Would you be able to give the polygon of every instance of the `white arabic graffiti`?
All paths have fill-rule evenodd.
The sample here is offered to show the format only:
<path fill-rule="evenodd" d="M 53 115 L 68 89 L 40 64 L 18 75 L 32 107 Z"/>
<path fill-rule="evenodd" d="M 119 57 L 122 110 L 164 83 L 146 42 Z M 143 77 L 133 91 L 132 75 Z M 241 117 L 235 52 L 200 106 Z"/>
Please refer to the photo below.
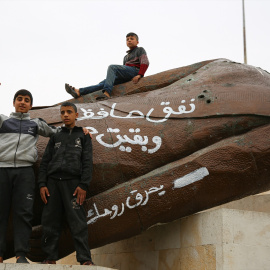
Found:
<path fill-rule="evenodd" d="M 137 190 L 134 190 L 130 192 L 131 195 L 135 194 L 137 192 L 136 196 L 135 195 L 135 200 L 139 202 L 133 205 L 130 204 L 130 196 L 128 197 L 127 198 L 125 204 L 121 202 L 121 210 L 118 214 L 118 209 L 120 208 L 116 205 L 112 205 L 111 210 L 105 208 L 103 214 L 100 214 L 95 203 L 93 204 L 94 210 L 94 212 L 91 208 L 88 212 L 87 218 L 92 218 L 87 221 L 87 224 L 91 224 L 95 223 L 97 219 L 102 218 L 100 217 L 110 216 L 110 219 L 114 219 L 116 216 L 120 216 L 124 213 L 125 207 L 125 206 L 130 209 L 132 209 L 139 206 L 145 206 L 149 200 L 149 194 L 153 193 L 158 192 L 158 195 L 161 196 L 165 194 L 165 193 L 166 192 L 161 190 L 165 187 L 161 184 L 160 187 L 154 187 L 150 188 L 147 192 L 145 189 L 145 199 L 141 193 L 138 193 Z"/>
<path fill-rule="evenodd" d="M 152 141 L 155 145 L 154 149 L 149 149 L 145 146 L 149 143 L 149 140 L 147 136 L 142 136 L 138 134 L 141 130 L 138 128 L 135 129 L 131 128 L 129 130 L 130 133 L 135 133 L 132 138 L 130 138 L 126 135 L 121 136 L 123 135 L 117 134 L 121 131 L 117 128 L 113 129 L 114 128 L 108 128 L 107 131 L 109 133 L 117 133 L 116 137 L 118 141 L 115 142 L 111 144 L 105 142 L 101 139 L 106 135 L 104 134 L 100 134 L 96 136 L 96 140 L 102 145 L 109 148 L 114 148 L 119 147 L 119 150 L 122 151 L 131 152 L 132 148 L 129 146 L 126 147 L 121 144 L 128 143 L 132 145 L 137 145 L 141 146 L 141 150 L 146 153 L 146 151 L 150 154 L 154 153 L 160 149 L 162 143 L 162 139 L 158 136 L 153 136 Z M 91 127 L 86 127 L 90 132 L 92 134 L 98 134 L 98 132 L 95 128 Z"/>
<path fill-rule="evenodd" d="M 138 110 L 133 110 L 129 112 L 127 116 L 119 116 L 115 114 L 115 108 L 117 104 L 118 103 L 113 103 L 112 107 L 109 112 L 105 111 L 105 109 L 100 107 L 100 111 L 98 111 L 95 116 L 95 114 L 92 109 L 88 109 L 80 108 L 83 113 L 83 116 L 78 118 L 77 121 L 88 119 L 101 119 L 105 118 L 109 116 L 114 118 L 125 119 L 130 119 L 143 118 L 145 117 L 147 121 L 155 123 L 159 123 L 167 121 L 170 117 L 172 115 L 178 115 L 191 113 L 195 111 L 195 105 L 192 103 L 189 104 L 191 110 L 187 110 L 186 106 L 182 105 L 178 106 L 178 111 L 174 111 L 171 107 L 167 106 L 170 105 L 170 102 L 161 102 L 162 103 L 160 105 L 164 106 L 163 111 L 165 114 L 164 118 L 159 120 L 155 120 L 150 118 L 150 117 L 154 110 L 154 108 L 151 108 L 145 116 L 143 112 L 142 112 Z M 180 102 L 183 104 L 187 101 L 183 100 Z M 189 101 L 194 102 L 195 100 L 196 99 L 192 99 Z"/>
<path fill-rule="evenodd" d="M 117 205 L 113 205 L 110 210 L 105 207 L 103 214 L 100 214 L 95 203 L 93 204 L 94 212 L 91 208 L 88 212 L 87 218 L 92 218 L 87 221 L 87 224 L 92 224 L 96 222 L 100 217 L 110 216 L 110 219 L 114 219 L 115 217 L 123 215 L 125 208 L 131 209 L 135 208 L 139 206 L 144 206 L 148 203 L 149 199 L 149 194 L 157 192 L 159 196 L 162 196 L 167 192 L 163 190 L 164 186 L 160 184 L 160 187 L 151 187 L 148 191 L 144 190 L 145 197 L 140 193 L 136 190 L 132 190 L 130 193 L 131 195 L 136 194 L 135 199 L 137 202 L 131 206 L 130 202 L 131 196 L 127 197 L 125 203 L 121 203 L 121 210 L 122 211 L 118 212 L 119 208 Z M 179 189 L 196 182 L 201 180 L 205 177 L 209 175 L 209 171 L 206 167 L 202 167 L 188 174 L 173 181 L 173 185 L 172 190 Z"/>

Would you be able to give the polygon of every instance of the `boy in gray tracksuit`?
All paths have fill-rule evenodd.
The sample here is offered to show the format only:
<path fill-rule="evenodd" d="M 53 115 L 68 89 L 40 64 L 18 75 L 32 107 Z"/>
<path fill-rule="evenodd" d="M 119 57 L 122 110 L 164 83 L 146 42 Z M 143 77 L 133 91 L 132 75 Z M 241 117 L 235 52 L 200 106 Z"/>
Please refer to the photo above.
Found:
<path fill-rule="evenodd" d="M 48 126 L 44 120 L 40 119 L 31 119 L 28 112 L 32 107 L 33 99 L 31 93 L 27 90 L 22 89 L 16 92 L 13 102 L 15 108 L 15 112 L 11 113 L 9 117 L 0 114 L 0 263 L 3 262 L 3 258 L 6 248 L 6 234 L 11 205 L 13 210 L 14 240 L 14 246 L 17 263 L 29 263 L 25 257 L 29 249 L 28 243 L 32 229 L 31 222 L 33 215 L 33 209 L 35 182 L 35 177 L 32 166 L 37 158 L 37 154 L 36 143 L 39 135 L 47 137 L 52 135 L 56 132 L 57 128 Z"/>

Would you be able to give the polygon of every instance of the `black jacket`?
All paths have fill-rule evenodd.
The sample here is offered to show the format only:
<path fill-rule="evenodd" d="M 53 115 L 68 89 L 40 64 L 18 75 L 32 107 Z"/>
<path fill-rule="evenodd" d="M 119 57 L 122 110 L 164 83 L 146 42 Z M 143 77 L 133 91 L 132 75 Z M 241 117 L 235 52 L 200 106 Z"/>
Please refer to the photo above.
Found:
<path fill-rule="evenodd" d="M 89 135 L 84 135 L 82 128 L 75 126 L 72 130 L 62 127 L 62 131 L 53 135 L 50 139 L 43 156 L 39 171 L 39 178 L 38 182 L 39 188 L 46 186 L 48 176 L 59 180 L 80 179 L 79 187 L 86 190 L 90 183 L 92 176 L 92 143 Z"/>

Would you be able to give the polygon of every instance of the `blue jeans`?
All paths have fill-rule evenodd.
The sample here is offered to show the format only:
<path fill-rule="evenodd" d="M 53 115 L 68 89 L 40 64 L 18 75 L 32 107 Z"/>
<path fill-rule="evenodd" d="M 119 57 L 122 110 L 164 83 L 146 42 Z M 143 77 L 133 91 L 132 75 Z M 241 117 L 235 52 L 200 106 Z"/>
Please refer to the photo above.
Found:
<path fill-rule="evenodd" d="M 129 81 L 134 77 L 138 75 L 139 69 L 135 67 L 133 67 L 122 65 L 111 65 L 108 67 L 106 79 L 100 82 L 99 84 L 86 87 L 82 88 L 79 88 L 80 94 L 83 95 L 89 94 L 102 89 L 107 92 L 111 95 L 112 89 L 114 85 L 120 84 Z"/>

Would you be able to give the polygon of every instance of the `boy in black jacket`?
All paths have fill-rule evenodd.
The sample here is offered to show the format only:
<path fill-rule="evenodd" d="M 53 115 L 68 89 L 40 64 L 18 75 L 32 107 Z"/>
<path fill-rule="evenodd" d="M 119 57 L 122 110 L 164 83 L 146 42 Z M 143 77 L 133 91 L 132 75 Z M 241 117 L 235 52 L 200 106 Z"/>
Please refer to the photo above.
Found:
<path fill-rule="evenodd" d="M 61 221 L 64 212 L 74 240 L 77 260 L 83 265 L 93 265 L 90 250 L 88 244 L 88 230 L 86 220 L 86 215 L 82 205 L 86 197 L 86 191 L 92 178 L 92 143 L 90 137 L 84 134 L 82 128 L 75 126 L 76 117 L 78 117 L 77 108 L 73 103 L 65 102 L 61 106 L 60 111 L 62 120 L 65 125 L 60 132 L 52 136 L 48 144 L 42 159 L 39 171 L 39 178 L 38 182 L 42 199 L 45 204 L 42 216 L 43 236 L 42 243 L 43 249 L 47 255 L 47 259 L 42 263 L 47 264 L 55 264 L 58 257 L 58 242 L 61 231 Z"/>

